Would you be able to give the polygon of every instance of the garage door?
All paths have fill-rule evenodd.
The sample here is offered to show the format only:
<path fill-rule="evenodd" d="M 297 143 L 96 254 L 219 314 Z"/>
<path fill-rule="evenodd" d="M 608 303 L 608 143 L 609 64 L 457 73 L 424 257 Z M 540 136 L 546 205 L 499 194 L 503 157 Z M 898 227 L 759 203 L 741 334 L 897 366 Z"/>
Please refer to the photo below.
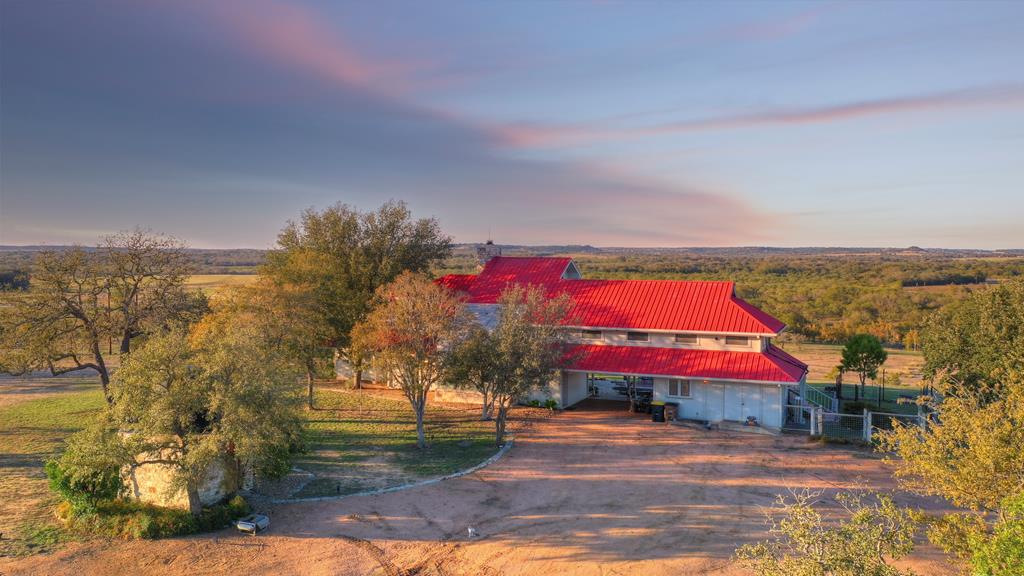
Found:
<path fill-rule="evenodd" d="M 719 420 L 744 421 L 749 417 L 755 417 L 759 422 L 763 421 L 763 391 L 761 385 L 751 384 L 710 384 L 707 389 L 706 407 L 708 419 L 712 421 Z"/>

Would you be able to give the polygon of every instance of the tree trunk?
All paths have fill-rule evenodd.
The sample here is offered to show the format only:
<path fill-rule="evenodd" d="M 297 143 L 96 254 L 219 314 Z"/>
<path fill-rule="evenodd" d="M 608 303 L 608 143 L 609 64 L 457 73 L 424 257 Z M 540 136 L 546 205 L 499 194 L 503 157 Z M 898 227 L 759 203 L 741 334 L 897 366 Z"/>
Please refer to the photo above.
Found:
<path fill-rule="evenodd" d="M 486 391 L 482 392 L 483 396 L 482 406 L 481 421 L 487 421 L 492 418 L 492 414 L 494 403 L 494 398 L 489 396 Z"/>
<path fill-rule="evenodd" d="M 195 516 L 201 515 L 202 507 L 202 503 L 201 503 L 198 491 L 198 487 L 191 482 L 187 484 L 186 490 L 188 498 L 190 512 Z"/>
<path fill-rule="evenodd" d="M 421 450 L 425 449 L 426 447 L 424 424 L 425 399 L 421 399 L 414 407 L 416 415 L 417 441 L 417 447 Z"/>
<path fill-rule="evenodd" d="M 306 376 L 307 380 L 308 396 L 308 409 L 315 409 L 314 402 L 314 384 L 315 376 L 314 372 L 311 367 L 307 365 Z"/>
<path fill-rule="evenodd" d="M 98 336 L 93 335 L 91 346 L 93 356 L 101 381 L 101 387 L 108 406 L 113 404 L 113 399 L 109 389 L 110 379 L 109 371 L 106 366 L 103 357 Z"/>
<path fill-rule="evenodd" d="M 358 390 L 361 389 L 362 375 L 362 370 L 356 370 L 354 373 L 354 389 Z"/>
<path fill-rule="evenodd" d="M 123 335 L 120 346 L 120 354 L 128 354 L 130 351 L 131 331 L 126 328 Z"/>
<path fill-rule="evenodd" d="M 495 420 L 496 428 L 496 445 L 500 447 L 503 443 L 505 433 L 505 429 L 507 414 L 507 405 L 503 402 L 499 402 L 497 416 Z"/>

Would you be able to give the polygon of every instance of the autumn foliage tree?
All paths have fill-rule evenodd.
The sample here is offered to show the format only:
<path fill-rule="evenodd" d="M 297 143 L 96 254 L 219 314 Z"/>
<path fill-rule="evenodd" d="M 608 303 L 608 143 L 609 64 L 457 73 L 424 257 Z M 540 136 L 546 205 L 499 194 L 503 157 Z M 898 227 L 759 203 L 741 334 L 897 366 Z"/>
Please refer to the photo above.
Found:
<path fill-rule="evenodd" d="M 368 338 L 374 343 L 374 357 L 380 368 L 398 384 L 415 413 L 418 448 L 426 448 L 424 417 L 429 392 L 437 384 L 446 379 L 451 351 L 456 348 L 464 337 L 468 322 L 463 302 L 449 291 L 433 282 L 427 275 L 405 272 L 397 277 L 394 282 L 383 286 L 377 290 L 377 305 L 366 318 Z"/>

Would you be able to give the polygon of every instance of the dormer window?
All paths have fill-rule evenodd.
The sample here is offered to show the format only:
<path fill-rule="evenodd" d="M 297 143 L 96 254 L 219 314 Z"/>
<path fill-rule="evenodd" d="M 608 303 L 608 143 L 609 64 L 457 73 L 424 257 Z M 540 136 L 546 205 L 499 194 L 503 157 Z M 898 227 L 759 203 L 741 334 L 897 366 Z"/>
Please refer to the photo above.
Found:
<path fill-rule="evenodd" d="M 675 334 L 675 344 L 695 345 L 699 344 L 697 335 L 691 334 Z"/>
<path fill-rule="evenodd" d="M 600 340 L 602 337 L 602 331 L 598 330 L 583 330 L 581 333 L 581 338 L 585 340 Z"/>
<path fill-rule="evenodd" d="M 645 332 L 627 332 L 627 341 L 640 342 L 649 342 L 649 334 Z"/>
<path fill-rule="evenodd" d="M 731 346 L 749 346 L 749 338 L 745 336 L 725 336 L 725 344 Z"/>

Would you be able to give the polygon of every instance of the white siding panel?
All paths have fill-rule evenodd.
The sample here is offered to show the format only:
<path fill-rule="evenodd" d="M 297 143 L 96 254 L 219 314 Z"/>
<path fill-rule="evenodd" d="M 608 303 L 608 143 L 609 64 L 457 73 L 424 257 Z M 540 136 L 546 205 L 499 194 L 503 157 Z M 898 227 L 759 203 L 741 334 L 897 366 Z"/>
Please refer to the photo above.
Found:
<path fill-rule="evenodd" d="M 586 374 L 582 372 L 568 372 L 565 379 L 565 393 L 563 397 L 563 407 L 571 406 L 581 401 L 587 397 L 588 393 L 587 389 Z"/>

